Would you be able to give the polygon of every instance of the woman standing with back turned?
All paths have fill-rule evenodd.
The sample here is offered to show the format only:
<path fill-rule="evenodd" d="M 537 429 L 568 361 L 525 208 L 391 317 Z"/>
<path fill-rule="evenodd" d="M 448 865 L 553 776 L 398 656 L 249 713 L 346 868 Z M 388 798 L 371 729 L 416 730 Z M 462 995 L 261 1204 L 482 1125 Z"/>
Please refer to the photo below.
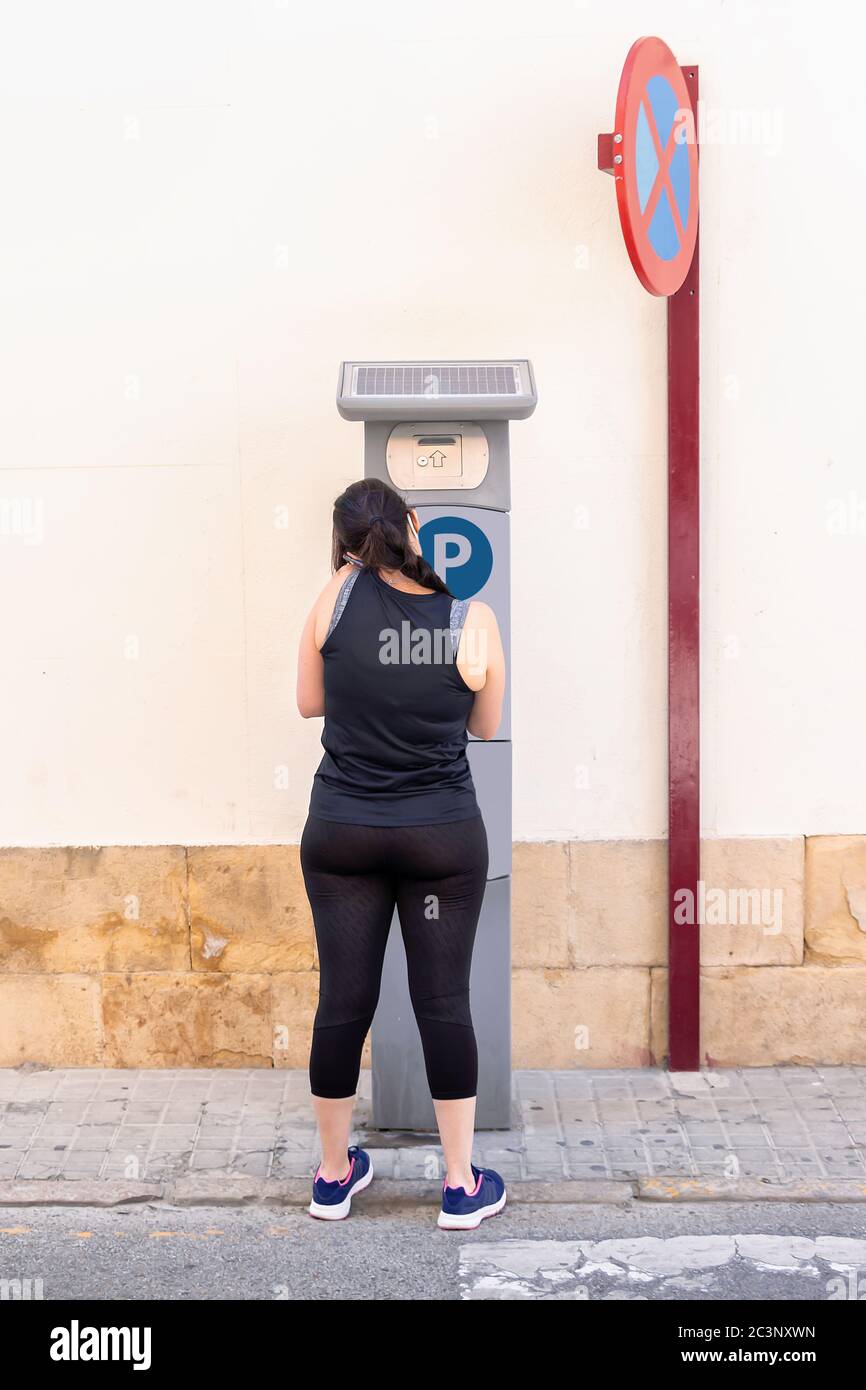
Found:
<path fill-rule="evenodd" d="M 301 863 L 314 920 L 320 966 L 320 992 L 310 1055 L 310 1081 L 323 1155 L 313 1183 L 312 1216 L 337 1220 L 349 1214 L 352 1195 L 373 1179 L 369 1154 L 348 1144 L 362 1049 L 377 1005 L 386 941 L 396 905 L 406 950 L 410 990 L 444 1154 L 446 1173 L 438 1224 L 444 1228 L 469 1229 L 505 1206 L 505 1190 L 500 1174 L 471 1165 L 479 1056 L 469 1006 L 470 965 L 488 866 L 487 840 L 466 755 L 467 733 L 490 740 L 500 724 L 505 678 L 504 655 L 495 616 L 483 602 L 456 600 L 420 553 L 417 515 L 392 488 L 369 479 L 350 486 L 336 501 L 333 514 L 333 575 L 308 616 L 300 642 L 297 699 L 304 718 L 324 716 L 323 747 L 301 843 Z"/>

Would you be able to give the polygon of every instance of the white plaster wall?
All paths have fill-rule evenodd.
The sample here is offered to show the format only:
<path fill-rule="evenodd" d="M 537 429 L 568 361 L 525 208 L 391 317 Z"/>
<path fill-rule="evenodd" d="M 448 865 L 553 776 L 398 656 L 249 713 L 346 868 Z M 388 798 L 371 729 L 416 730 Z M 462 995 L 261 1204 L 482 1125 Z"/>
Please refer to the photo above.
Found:
<path fill-rule="evenodd" d="M 620 240 L 612 182 L 595 170 L 596 132 L 611 129 L 618 73 L 632 38 L 655 31 L 701 70 L 701 92 L 717 123 L 702 152 L 704 826 L 709 835 L 866 831 L 862 744 L 866 487 L 862 482 L 863 182 L 860 12 L 797 4 L 637 4 L 443 0 L 433 9 L 384 0 L 311 6 L 256 0 L 53 1 L 9 12 L 0 60 L 2 223 L 0 230 L 0 466 L 4 743 L 1 841 L 6 844 L 261 841 L 297 839 L 317 758 L 319 727 L 294 716 L 294 649 L 304 613 L 327 573 L 330 500 L 361 468 L 361 428 L 341 421 L 333 403 L 340 358 L 530 355 L 541 398 L 535 417 L 513 427 L 515 833 L 518 838 L 659 836 L 665 830 L 665 306 L 639 288 Z M 834 498 L 848 507 L 849 535 L 829 531 Z M 729 133 L 756 112 L 748 140 Z"/>

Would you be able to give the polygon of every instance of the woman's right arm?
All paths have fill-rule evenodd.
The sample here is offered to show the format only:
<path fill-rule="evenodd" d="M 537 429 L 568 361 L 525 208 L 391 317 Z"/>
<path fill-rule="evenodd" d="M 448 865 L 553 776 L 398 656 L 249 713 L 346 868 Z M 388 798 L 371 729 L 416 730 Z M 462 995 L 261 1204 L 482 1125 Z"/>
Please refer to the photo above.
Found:
<path fill-rule="evenodd" d="M 485 741 L 494 738 L 501 721 L 505 687 L 505 658 L 496 616 L 491 608 L 485 603 L 474 601 L 469 606 L 458 651 L 457 666 L 465 681 L 475 692 L 475 699 L 467 723 L 468 732 L 474 737 Z"/>

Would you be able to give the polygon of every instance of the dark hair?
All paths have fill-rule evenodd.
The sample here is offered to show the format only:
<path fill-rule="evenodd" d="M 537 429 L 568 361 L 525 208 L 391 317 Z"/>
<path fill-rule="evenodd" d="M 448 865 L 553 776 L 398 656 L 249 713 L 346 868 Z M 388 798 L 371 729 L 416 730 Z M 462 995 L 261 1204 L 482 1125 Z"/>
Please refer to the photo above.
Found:
<path fill-rule="evenodd" d="M 395 570 L 425 587 L 450 595 L 450 590 L 424 558 L 410 547 L 407 518 L 411 509 L 399 493 L 381 480 L 365 479 L 351 485 L 335 500 L 333 514 L 332 568 L 335 572 L 345 563 L 349 552 L 361 562 L 365 568 Z"/>

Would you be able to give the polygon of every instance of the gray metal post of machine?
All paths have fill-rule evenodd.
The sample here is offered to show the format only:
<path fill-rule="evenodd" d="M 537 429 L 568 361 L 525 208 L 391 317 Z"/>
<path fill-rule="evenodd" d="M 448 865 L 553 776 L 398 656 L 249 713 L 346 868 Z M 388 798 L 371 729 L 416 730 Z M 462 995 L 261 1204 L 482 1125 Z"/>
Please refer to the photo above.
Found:
<path fill-rule="evenodd" d="M 423 553 L 457 598 L 480 598 L 496 612 L 510 667 L 509 420 L 529 417 L 537 400 L 531 364 L 526 360 L 450 362 L 343 362 L 336 401 L 342 416 L 365 424 L 365 477 L 388 481 L 418 509 Z M 507 685 L 502 723 L 494 741 L 470 741 L 469 760 L 489 840 L 490 858 L 487 887 L 477 933 L 471 980 L 471 1006 L 479 1047 L 478 1129 L 510 1127 L 511 1031 L 510 1006 L 511 744 L 510 690 Z M 378 1129 L 435 1130 L 435 1116 L 426 1083 L 422 1052 L 408 993 L 405 955 L 399 930 L 392 927 L 386 954 L 380 1001 L 372 1028 L 373 1122 Z"/>

